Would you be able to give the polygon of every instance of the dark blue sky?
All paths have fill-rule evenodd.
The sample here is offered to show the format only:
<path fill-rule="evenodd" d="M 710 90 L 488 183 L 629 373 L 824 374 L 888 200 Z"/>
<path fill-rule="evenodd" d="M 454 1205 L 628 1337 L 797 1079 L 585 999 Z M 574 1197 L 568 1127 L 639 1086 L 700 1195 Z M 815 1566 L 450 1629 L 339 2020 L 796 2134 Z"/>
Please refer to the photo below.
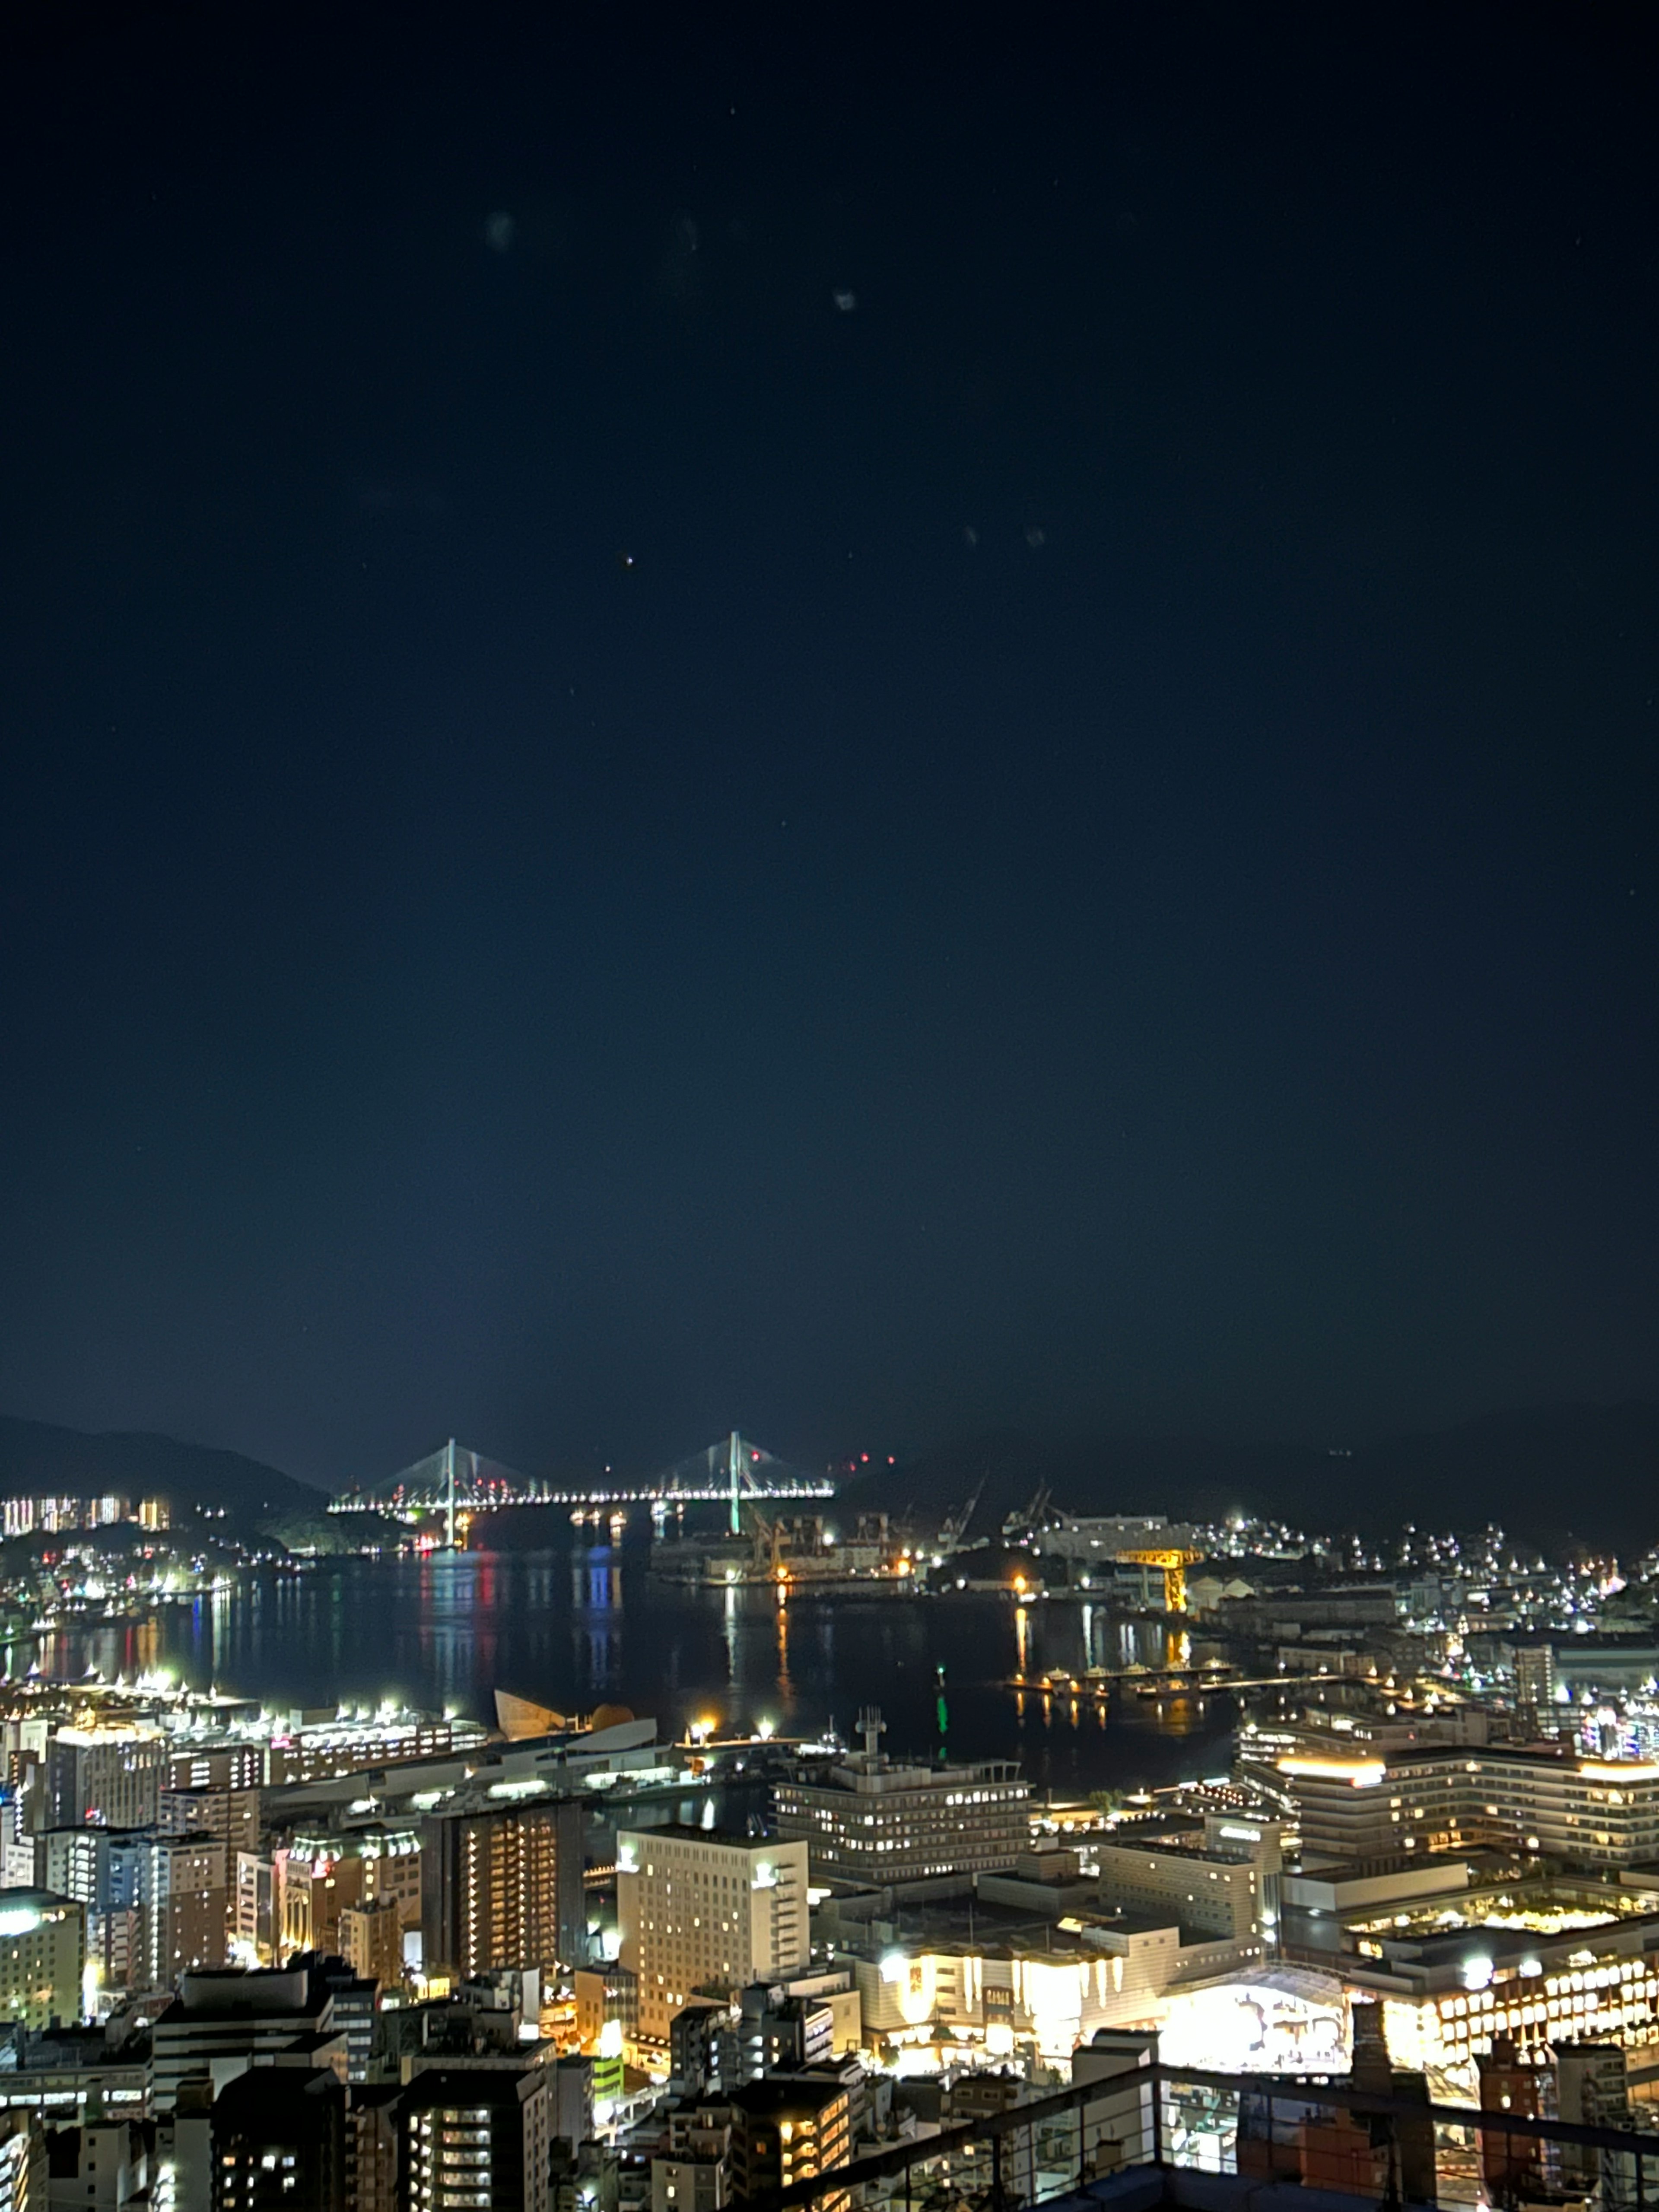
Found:
<path fill-rule="evenodd" d="M 450 1432 L 530 1468 L 674 1457 L 734 1421 L 797 1458 L 866 1440 L 920 1446 L 988 1420 L 1335 1439 L 1534 1400 L 1656 1392 L 1656 157 L 1643 47 L 1610 9 L 1146 7 L 912 18 L 653 10 L 39 10 L 0 70 L 6 204 L 4 743 L 0 1406 L 76 1425 L 162 1426 L 325 1478 L 392 1468 Z"/>

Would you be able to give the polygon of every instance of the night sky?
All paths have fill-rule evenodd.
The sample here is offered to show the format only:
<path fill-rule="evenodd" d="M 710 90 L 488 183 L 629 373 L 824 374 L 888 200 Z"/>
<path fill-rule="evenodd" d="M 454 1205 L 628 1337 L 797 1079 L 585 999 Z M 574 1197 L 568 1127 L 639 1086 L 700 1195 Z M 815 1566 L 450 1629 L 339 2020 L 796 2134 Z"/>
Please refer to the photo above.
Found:
<path fill-rule="evenodd" d="M 0 53 L 5 227 L 0 1410 L 230 1443 L 319 1480 L 391 1471 L 451 1434 L 531 1470 L 676 1458 L 735 1422 L 789 1457 L 925 1446 L 988 1422 L 1336 1441 L 1526 1402 L 1659 1394 L 1655 988 L 1659 143 L 1638 21 L 1597 8 L 1154 6 L 1053 10 L 37 9 Z"/>

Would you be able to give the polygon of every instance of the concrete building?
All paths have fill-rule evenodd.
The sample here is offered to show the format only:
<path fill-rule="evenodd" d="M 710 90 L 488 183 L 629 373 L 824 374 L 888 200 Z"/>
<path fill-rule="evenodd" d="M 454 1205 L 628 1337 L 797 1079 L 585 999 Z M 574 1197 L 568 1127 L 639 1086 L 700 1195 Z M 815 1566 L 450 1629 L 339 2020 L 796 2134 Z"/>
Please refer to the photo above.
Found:
<path fill-rule="evenodd" d="M 454 1751 L 483 1742 L 483 1733 L 475 1723 L 410 1712 L 356 1717 L 329 1711 L 301 1715 L 296 1724 L 271 1741 L 267 1753 L 265 1780 L 272 1786 L 294 1784 L 449 1756 Z"/>
<path fill-rule="evenodd" d="M 14 2112 L 0 2114 L 0 2212 L 34 2212 L 47 2203 L 50 2186 L 48 2160 L 40 2122 L 33 2115 Z"/>
<path fill-rule="evenodd" d="M 156 2019 L 152 2032 L 153 2104 L 157 2113 L 172 2112 L 183 2082 L 227 2081 L 258 2060 L 290 2051 L 303 2040 L 329 2034 L 333 2027 L 332 1996 L 320 1978 L 303 1970 L 186 1972 L 180 1978 L 177 1995 Z"/>
<path fill-rule="evenodd" d="M 819 1780 L 781 1782 L 773 1793 L 779 1837 L 808 1843 L 815 1880 L 885 1886 L 951 1874 L 993 1873 L 1011 1868 L 1029 1845 L 1029 1788 L 1016 1762 L 996 1760 L 969 1765 L 937 1766 L 896 1763 L 876 1748 L 880 1728 L 879 1716 L 872 1716 L 864 1752 L 849 1754 Z"/>
<path fill-rule="evenodd" d="M 419 1830 L 379 1826 L 336 1833 L 322 1830 L 297 1832 L 290 1844 L 272 1853 L 277 1947 L 282 1955 L 313 1948 L 338 1954 L 343 1949 L 342 1916 L 349 1908 L 386 1901 L 395 1907 L 402 1927 L 420 1926 L 422 1874 Z"/>
<path fill-rule="evenodd" d="M 736 2045 L 735 2080 L 740 2083 L 781 2073 L 794 2073 L 830 2060 L 835 2053 L 835 2008 L 826 1996 L 792 1996 L 782 1987 L 758 1983 L 741 1990 L 733 2032 Z"/>
<path fill-rule="evenodd" d="M 1121 1842 L 1103 1842 L 1096 1848 L 1101 1905 L 1152 1919 L 1176 1921 L 1187 1940 L 1230 1942 L 1239 1948 L 1239 1965 L 1259 1956 L 1278 1936 L 1281 1863 L 1279 1825 L 1231 1815 L 1206 1817 L 1202 1843 L 1153 1840 L 1138 1844 L 1128 1831 Z"/>
<path fill-rule="evenodd" d="M 237 1964 L 267 1966 L 276 1964 L 280 1937 L 275 1856 L 262 1850 L 236 1852 L 230 1905 L 231 1934 Z"/>
<path fill-rule="evenodd" d="M 169 1753 L 161 1787 L 172 1790 L 208 1790 L 234 1791 L 258 1789 L 265 1780 L 266 1746 L 262 1742 L 241 1741 L 204 1743 Z"/>
<path fill-rule="evenodd" d="M 583 1962 L 587 1945 L 583 1850 L 586 1808 L 577 1799 L 559 1797 L 526 1802 L 476 1806 L 430 1817 L 422 1830 L 422 1929 L 427 1969 L 447 1966 L 465 1979 L 497 1968 L 550 1970 Z"/>
<path fill-rule="evenodd" d="M 491 2212 L 545 2212 L 552 2174 L 553 2102 L 548 2069 L 499 2065 L 462 2069 L 434 2068 L 416 2075 L 398 2100 L 402 2202 L 410 2212 L 451 2212 L 451 2208 L 489 2206 Z"/>
<path fill-rule="evenodd" d="M 402 1984 L 404 1961 L 404 1927 L 398 1901 L 389 1898 L 344 1908 L 340 1916 L 340 1954 L 358 1977 L 395 1990 Z"/>
<path fill-rule="evenodd" d="M 94 1824 L 116 1827 L 154 1826 L 158 1818 L 160 1787 L 169 1761 L 165 1739 L 157 1733 L 131 1728 L 109 1727 L 88 1729 L 61 1729 L 48 1742 L 46 1764 L 47 1825 L 60 1828 Z"/>
<path fill-rule="evenodd" d="M 78 1902 L 39 1889 L 8 1891 L 0 1900 L 0 2018 L 38 2028 L 81 2018 L 82 1977 L 85 1961 L 85 1910 Z"/>
<path fill-rule="evenodd" d="M 850 2162 L 852 2139 L 851 2109 L 848 2089 L 838 2078 L 801 2075 L 754 2081 L 734 2092 L 726 2101 L 730 2126 L 732 2176 L 735 2195 L 752 2202 L 768 2193 L 834 2171 Z M 827 2196 L 816 2202 L 830 2208 L 845 2200 Z"/>
<path fill-rule="evenodd" d="M 225 1844 L 216 1838 L 205 1835 L 155 1836 L 146 1840 L 143 1849 L 146 1878 L 143 1903 L 147 1947 L 147 1977 L 143 1986 L 152 1990 L 170 1990 L 182 1972 L 222 1966 L 228 1960 L 229 1924 Z"/>
<path fill-rule="evenodd" d="M 723 2106 L 714 2103 L 671 2112 L 667 2150 L 652 2159 L 652 2212 L 721 2212 L 732 2200 L 731 2115 Z"/>
<path fill-rule="evenodd" d="M 165 1835 L 209 1834 L 224 1844 L 231 1864 L 237 1851 L 257 1850 L 260 1834 L 261 1802 L 258 1789 L 233 1789 L 213 1786 L 176 1788 L 164 1785 L 159 1793 L 157 1825 Z"/>
<path fill-rule="evenodd" d="M 711 1986 L 732 1992 L 752 1982 L 786 1982 L 805 1970 L 809 1956 L 807 1844 L 803 1840 L 757 1838 L 677 1825 L 655 1829 L 619 1832 L 617 1841 L 617 1906 L 621 1962 L 638 1977 L 640 2035 L 665 2042 L 672 2018 L 696 1990 Z"/>
<path fill-rule="evenodd" d="M 1490 1743 L 1484 1746 L 1420 1746 L 1412 1749 L 1369 1753 L 1360 1749 L 1290 1753 L 1277 1760 L 1278 1774 L 1294 1798 L 1300 1818 L 1304 1860 L 1382 1857 L 1404 1852 L 1497 1847 L 1542 1855 L 1571 1867 L 1607 1871 L 1659 1864 L 1659 1763 L 1576 1759 L 1544 1747 Z"/>
<path fill-rule="evenodd" d="M 214 2212 L 347 2212 L 347 2099 L 344 2086 L 325 2068 L 263 2067 L 244 2073 L 221 2090 L 210 2110 Z"/>
<path fill-rule="evenodd" d="M 1549 1642 L 1546 1641 L 1517 1646 L 1515 1656 L 1516 1704 L 1535 1732 L 1549 1724 L 1554 1718 L 1556 1677 L 1554 1650 Z"/>
<path fill-rule="evenodd" d="M 146 2160 L 142 2129 L 131 2120 L 82 2120 L 78 2125 L 56 2127 L 46 2140 L 51 2202 L 54 2207 L 76 2207 L 82 2212 L 121 2212 L 145 2185 Z"/>

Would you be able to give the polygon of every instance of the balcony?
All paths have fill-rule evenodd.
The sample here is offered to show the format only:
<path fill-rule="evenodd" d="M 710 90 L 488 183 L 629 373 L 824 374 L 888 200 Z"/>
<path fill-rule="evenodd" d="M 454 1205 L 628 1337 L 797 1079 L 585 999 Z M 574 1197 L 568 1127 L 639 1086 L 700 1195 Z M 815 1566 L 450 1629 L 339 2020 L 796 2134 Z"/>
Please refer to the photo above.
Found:
<path fill-rule="evenodd" d="M 1347 2080 L 1208 2073 L 1170 2066 L 1155 2057 L 1156 2038 L 1118 2033 L 1077 2052 L 1079 2079 L 1062 2091 L 880 2150 L 756 2198 L 757 2212 L 831 2212 L 858 2204 L 866 2212 L 1017 2212 L 1038 2204 L 1075 2212 L 1348 2212 L 1362 2203 L 1533 2212 L 1592 2204 L 1601 2212 L 1659 2212 L 1659 2135 L 1532 2118 L 1517 2112 L 1432 2105 L 1424 2099 L 1356 2087 Z"/>

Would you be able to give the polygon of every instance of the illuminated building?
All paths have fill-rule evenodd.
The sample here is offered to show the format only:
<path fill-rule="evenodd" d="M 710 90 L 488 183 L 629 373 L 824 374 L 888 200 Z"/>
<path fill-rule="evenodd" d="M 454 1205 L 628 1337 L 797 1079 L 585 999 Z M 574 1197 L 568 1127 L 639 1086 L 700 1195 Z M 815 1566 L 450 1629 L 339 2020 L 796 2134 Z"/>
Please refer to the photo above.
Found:
<path fill-rule="evenodd" d="M 88 1945 L 106 1985 L 136 1990 L 170 1988 L 177 1973 L 190 1966 L 217 1966 L 226 1960 L 229 1931 L 225 1846 L 209 1835 L 159 1835 L 154 1832 L 84 1828 L 46 1831 L 35 1838 L 36 1863 L 46 1885 L 88 1908 Z"/>
<path fill-rule="evenodd" d="M 0 2212 L 31 2212 L 49 2202 L 49 2166 L 45 2141 L 39 2124 L 22 2113 L 10 2113 L 0 2118 Z"/>
<path fill-rule="evenodd" d="M 1341 1981 L 1335 1974 L 1279 1966 L 1169 1992 L 1160 2014 L 1159 2055 L 1173 2063 L 1212 2071 L 1279 2075 L 1342 2073 L 1348 2069 L 1352 2045 L 1349 2002 Z"/>
<path fill-rule="evenodd" d="M 347 2081 L 358 2085 L 367 2081 L 379 2008 L 379 1984 L 356 1975 L 349 1965 L 337 1955 L 326 1955 L 314 1951 L 290 1960 L 290 1969 L 307 1969 L 313 1984 L 326 1991 L 330 2006 L 330 2033 L 344 2045 Z"/>
<path fill-rule="evenodd" d="M 574 1797 L 483 1805 L 434 1814 L 422 1828 L 422 1924 L 427 1969 L 447 1966 L 465 1979 L 495 1968 L 527 1969 L 574 1964 L 586 1955 L 586 1905 L 583 1879 L 583 1850 L 587 1808 Z"/>
<path fill-rule="evenodd" d="M 779 1836 L 808 1842 L 814 1878 L 884 1886 L 949 1874 L 992 1873 L 1009 1869 L 1030 1844 L 1029 1788 L 1014 1761 L 992 1760 L 970 1765 L 933 1766 L 896 1763 L 876 1748 L 881 1726 L 879 1714 L 871 1714 L 863 1753 L 850 1753 L 821 1779 L 781 1781 L 774 1793 Z"/>
<path fill-rule="evenodd" d="M 267 1758 L 265 1779 L 273 1786 L 346 1776 L 364 1770 L 441 1758 L 483 1742 L 483 1732 L 474 1723 L 386 1709 L 371 1717 L 335 1714 L 305 1717 L 299 1725 L 272 1735 Z"/>
<path fill-rule="evenodd" d="M 168 1500 L 160 1498 L 150 1498 L 140 1501 L 137 1511 L 137 1518 L 141 1527 L 154 1532 L 166 1531 L 171 1527 L 171 1513 Z"/>
<path fill-rule="evenodd" d="M 1553 1647 L 1547 1642 L 1517 1646 L 1515 1662 L 1516 1703 L 1536 1728 L 1553 1716 L 1555 1698 L 1555 1668 Z"/>
<path fill-rule="evenodd" d="M 1440 1898 L 1350 1922 L 1340 1966 L 1349 1984 L 1382 1997 L 1389 2052 L 1395 2063 L 1416 2069 L 1465 2069 L 1501 2035 L 1513 2039 L 1523 2058 L 1533 2062 L 1547 2043 L 1648 2033 L 1659 2017 L 1659 1895 L 1600 1881 L 1535 1878 Z"/>
<path fill-rule="evenodd" d="M 741 2082 L 774 2074 L 793 2073 L 831 2060 L 835 2047 L 835 2009 L 825 1996 L 792 1995 L 775 1986 L 760 1984 L 742 1990 L 733 2032 L 737 2045 L 736 2079 Z"/>
<path fill-rule="evenodd" d="M 233 1858 L 236 1853 L 257 1849 L 260 1831 L 260 1796 L 258 1790 L 212 1787 L 178 1788 L 163 1785 L 159 1794 L 157 1826 L 166 1834 L 207 1833 L 221 1841 Z"/>
<path fill-rule="evenodd" d="M 489 2206 L 492 2212 L 543 2212 L 548 2200 L 554 2124 L 551 2068 L 495 2066 L 465 2069 L 434 2068 L 417 2073 L 398 2100 L 402 2201 L 410 2212 L 449 2212 L 449 2208 Z"/>
<path fill-rule="evenodd" d="M 837 2078 L 799 2075 L 753 2081 L 735 2091 L 724 2103 L 730 2119 L 732 2175 L 736 2196 L 752 2201 L 768 2193 L 830 2172 L 850 2161 L 852 2135 L 850 2102 L 846 2087 Z M 845 2201 L 841 2196 L 826 2196 L 814 2201 L 827 2210 Z"/>
<path fill-rule="evenodd" d="M 402 1984 L 404 1955 L 404 1929 L 401 1911 L 396 1899 L 389 1898 L 344 1907 L 339 1917 L 339 1952 L 357 1976 L 395 1989 Z"/>
<path fill-rule="evenodd" d="M 6 1892 L 0 1898 L 0 2018 L 44 2029 L 55 2020 L 73 2021 L 81 2017 L 82 1978 L 85 1960 L 85 1911 L 81 1903 L 39 1889 Z"/>
<path fill-rule="evenodd" d="M 90 1729 L 61 1728 L 48 1743 L 46 1765 L 48 1825 L 56 1827 L 78 1826 L 89 1822 L 117 1828 L 150 1826 L 157 1821 L 161 1782 L 167 1764 L 167 1746 L 159 1732 L 135 1728 L 102 1727 Z"/>
<path fill-rule="evenodd" d="M 1043 1941 L 979 1946 L 953 1943 L 931 1948 L 889 1948 L 878 1957 L 851 1959 L 865 2038 L 895 2058 L 906 2045 L 981 2046 L 992 2057 L 1007 2057 L 1021 2047 L 1058 2063 L 1096 2030 L 1155 2021 L 1161 1996 L 1179 1977 L 1182 1945 L 1176 1926 L 1114 1928 L 1103 1923 L 1083 1936 L 1066 1930 L 1043 1930 Z"/>
<path fill-rule="evenodd" d="M 227 1960 L 228 1943 L 228 1903 L 226 1850 L 222 1842 L 209 1836 L 157 1836 L 143 1840 L 144 1891 L 142 1898 L 147 1949 L 147 1973 L 143 1986 L 154 1990 L 171 1989 L 179 1974 L 189 1970 L 222 1966 Z"/>
<path fill-rule="evenodd" d="M 599 2049 L 605 2028 L 614 2023 L 619 2032 L 613 2039 L 618 2051 L 633 2039 L 638 2028 L 639 2002 L 637 1975 L 617 1960 L 576 1970 L 574 1979 L 576 2027 L 581 2050 L 591 2052 Z"/>
<path fill-rule="evenodd" d="M 281 1936 L 276 1899 L 276 1875 L 274 1856 L 262 1851 L 237 1851 L 234 1860 L 233 1895 L 230 1901 L 231 1932 L 239 1964 L 268 1966 L 275 1963 Z"/>
<path fill-rule="evenodd" d="M 1380 1754 L 1292 1752 L 1277 1761 L 1277 1775 L 1297 1802 L 1305 1858 L 1375 1858 L 1395 1853 L 1492 1844 L 1540 1854 L 1571 1866 L 1595 1869 L 1645 1866 L 1659 1861 L 1659 1764 L 1574 1758 L 1531 1747 L 1428 1745 Z"/>
<path fill-rule="evenodd" d="M 108 1495 L 94 1498 L 53 1496 L 8 1498 L 0 1503 L 0 1527 L 8 1539 L 29 1534 L 37 1528 L 49 1534 L 114 1525 L 126 1516 L 124 1499 Z"/>
<path fill-rule="evenodd" d="M 193 1745 L 184 1750 L 174 1748 L 169 1756 L 162 1788 L 168 1790 L 209 1790 L 234 1792 L 257 1790 L 265 1779 L 265 1746 L 258 1741 Z"/>
<path fill-rule="evenodd" d="M 734 1990 L 755 1981 L 787 1982 L 805 1970 L 809 1956 L 807 1845 L 804 1840 L 756 1838 L 676 1825 L 648 1830 L 620 1832 L 617 1839 L 617 1906 L 621 1962 L 638 1976 L 640 2034 L 656 2042 L 665 2040 L 673 2014 L 701 1988 Z"/>
<path fill-rule="evenodd" d="M 148 1832 L 85 1827 L 45 1831 L 33 1838 L 36 1879 L 42 1888 L 77 1900 L 87 1911 L 86 1938 L 88 1957 L 96 1962 L 103 1983 L 112 1989 L 139 1990 L 149 1985 L 149 1963 L 148 1940 Z"/>
<path fill-rule="evenodd" d="M 1277 1936 L 1280 1867 L 1279 1833 L 1277 1825 L 1231 1815 L 1206 1816 L 1202 1847 L 1153 1838 L 1145 1842 L 1102 1840 L 1094 1847 L 1103 1904 L 1147 1917 L 1177 1919 L 1188 1942 L 1204 1938 L 1231 1942 L 1240 1948 L 1239 1965 Z"/>
<path fill-rule="evenodd" d="M 342 1951 L 341 1917 L 346 1908 L 387 1900 L 398 1908 L 401 1926 L 418 1926 L 421 1921 L 421 1860 L 418 1832 L 377 1826 L 337 1833 L 298 1832 L 289 1844 L 274 1852 L 276 1943 L 283 1954 L 313 1948 L 337 1954 Z"/>

